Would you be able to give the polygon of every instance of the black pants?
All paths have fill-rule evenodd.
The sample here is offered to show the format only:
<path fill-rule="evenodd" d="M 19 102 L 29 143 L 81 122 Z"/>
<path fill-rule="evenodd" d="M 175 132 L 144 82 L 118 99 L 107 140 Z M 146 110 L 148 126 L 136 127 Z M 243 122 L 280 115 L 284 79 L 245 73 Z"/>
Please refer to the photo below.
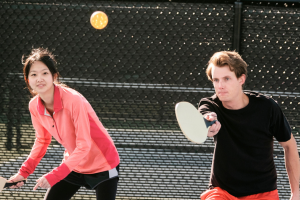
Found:
<path fill-rule="evenodd" d="M 48 190 L 44 198 L 44 200 L 68 200 L 78 191 L 81 186 L 75 185 L 62 180 L 49 189 Z M 119 178 L 117 177 L 116 177 L 103 182 L 100 184 L 95 188 L 97 200 L 115 200 L 117 190 L 117 186 Z"/>

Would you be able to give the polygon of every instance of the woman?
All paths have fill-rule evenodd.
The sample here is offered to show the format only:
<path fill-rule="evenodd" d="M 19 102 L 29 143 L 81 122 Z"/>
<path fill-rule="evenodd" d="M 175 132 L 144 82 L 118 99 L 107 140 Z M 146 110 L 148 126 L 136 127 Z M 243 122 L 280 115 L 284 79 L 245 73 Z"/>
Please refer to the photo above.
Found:
<path fill-rule="evenodd" d="M 78 92 L 64 85 L 59 83 L 59 73 L 56 68 L 56 62 L 54 56 L 46 49 L 38 48 L 40 49 L 33 49 L 31 53 L 25 61 L 23 71 L 25 81 L 29 90 L 34 97 L 29 103 L 29 109 L 36 134 L 36 139 L 29 156 L 22 166 L 17 174 L 10 178 L 10 182 L 16 182 L 28 177 L 35 169 L 38 164 L 45 154 L 53 136 L 57 141 L 65 147 L 64 158 L 62 164 L 37 180 L 34 190 L 38 188 L 49 188 L 44 199 L 49 200 L 59 200 L 69 199 L 78 191 L 81 186 L 85 186 L 88 189 L 95 189 L 97 198 L 108 200 L 115 199 L 117 189 L 119 165 L 120 159 L 116 148 L 111 138 L 99 120 L 95 112 L 87 100 Z M 20 182 L 17 187 L 23 186 L 23 182 Z"/>

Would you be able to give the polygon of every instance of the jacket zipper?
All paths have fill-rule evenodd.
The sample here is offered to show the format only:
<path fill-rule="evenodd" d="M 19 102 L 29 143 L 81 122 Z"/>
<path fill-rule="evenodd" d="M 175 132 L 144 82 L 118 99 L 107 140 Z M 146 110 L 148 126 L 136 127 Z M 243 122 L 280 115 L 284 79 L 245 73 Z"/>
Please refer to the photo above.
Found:
<path fill-rule="evenodd" d="M 57 133 L 58 136 L 62 143 L 62 140 L 58 131 L 56 121 L 54 119 L 54 114 L 56 113 L 53 113 L 53 116 L 50 117 L 53 119 L 54 125 L 56 129 Z"/>

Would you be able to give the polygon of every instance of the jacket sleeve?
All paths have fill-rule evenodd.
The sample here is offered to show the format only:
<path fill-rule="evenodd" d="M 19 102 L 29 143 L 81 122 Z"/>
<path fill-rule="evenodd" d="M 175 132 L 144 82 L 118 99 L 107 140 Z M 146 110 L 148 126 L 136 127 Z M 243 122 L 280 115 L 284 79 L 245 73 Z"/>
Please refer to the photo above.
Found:
<path fill-rule="evenodd" d="M 41 125 L 37 117 L 30 111 L 31 115 L 32 123 L 35 130 L 35 134 L 36 138 L 30 154 L 29 155 L 27 159 L 22 165 L 18 173 L 21 175 L 25 178 L 26 178 L 31 174 L 32 174 L 42 158 L 45 154 L 47 150 L 47 148 L 51 142 L 51 138 L 52 138 L 51 134 Z"/>
<path fill-rule="evenodd" d="M 49 173 L 44 176 L 48 181 L 51 186 L 55 185 L 58 182 L 66 177 L 75 167 L 79 165 L 82 160 L 86 157 L 90 150 L 91 146 L 90 126 L 89 117 L 85 103 L 89 103 L 82 97 L 78 96 L 77 98 L 74 98 L 71 114 L 75 129 L 76 143 L 76 147 L 66 160 L 58 167 L 53 170 Z"/>

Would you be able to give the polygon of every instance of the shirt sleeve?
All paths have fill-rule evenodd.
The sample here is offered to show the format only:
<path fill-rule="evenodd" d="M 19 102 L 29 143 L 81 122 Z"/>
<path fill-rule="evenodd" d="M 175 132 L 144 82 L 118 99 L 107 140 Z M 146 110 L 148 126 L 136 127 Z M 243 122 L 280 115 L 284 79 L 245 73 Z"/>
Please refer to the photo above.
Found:
<path fill-rule="evenodd" d="M 32 174 L 42 158 L 43 158 L 51 141 L 52 136 L 51 135 L 40 123 L 37 117 L 30 111 L 33 126 L 35 130 L 35 134 L 36 138 L 30 154 L 29 155 L 27 159 L 22 165 L 18 173 L 24 177 L 25 178 L 26 178 L 31 174 Z"/>
<path fill-rule="evenodd" d="M 204 98 L 200 100 L 199 105 L 198 111 L 203 115 L 204 115 L 211 112 L 216 112 L 216 111 L 213 106 L 211 101 L 207 98 Z"/>
<path fill-rule="evenodd" d="M 270 131 L 276 139 L 280 142 L 285 142 L 291 139 L 291 129 L 289 124 L 279 105 L 272 99 L 270 98 L 272 105 L 270 128 Z"/>
<path fill-rule="evenodd" d="M 66 160 L 58 167 L 53 170 L 49 173 L 44 176 L 48 181 L 51 186 L 55 185 L 58 182 L 66 177 L 75 167 L 79 165 L 82 159 L 86 157 L 90 150 L 91 146 L 90 125 L 88 112 L 85 103 L 89 103 L 82 97 L 81 99 L 78 95 L 78 98 L 74 99 L 72 109 L 72 117 L 75 129 L 76 141 L 76 147 Z"/>

